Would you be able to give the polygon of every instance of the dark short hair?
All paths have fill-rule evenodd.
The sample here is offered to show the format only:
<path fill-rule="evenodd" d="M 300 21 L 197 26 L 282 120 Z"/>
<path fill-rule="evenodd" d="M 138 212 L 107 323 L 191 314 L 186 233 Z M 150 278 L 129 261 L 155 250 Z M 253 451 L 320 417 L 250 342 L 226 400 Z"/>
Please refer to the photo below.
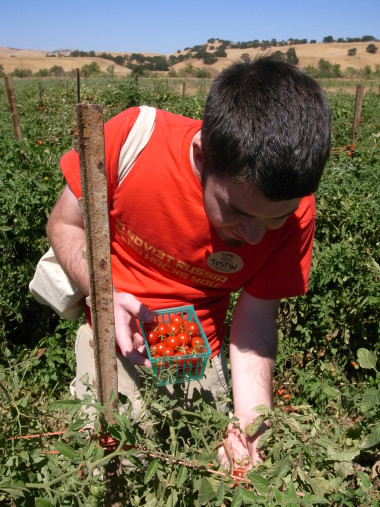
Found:
<path fill-rule="evenodd" d="M 201 136 L 204 160 L 203 181 L 212 173 L 221 177 L 230 176 L 234 182 L 247 182 L 257 185 L 268 199 L 275 201 L 284 200 L 310 195 L 317 189 L 330 149 L 331 125 L 331 111 L 327 100 L 319 84 L 295 66 L 275 59 L 271 56 L 262 56 L 249 63 L 236 63 L 222 72 L 212 83 L 205 107 Z"/>

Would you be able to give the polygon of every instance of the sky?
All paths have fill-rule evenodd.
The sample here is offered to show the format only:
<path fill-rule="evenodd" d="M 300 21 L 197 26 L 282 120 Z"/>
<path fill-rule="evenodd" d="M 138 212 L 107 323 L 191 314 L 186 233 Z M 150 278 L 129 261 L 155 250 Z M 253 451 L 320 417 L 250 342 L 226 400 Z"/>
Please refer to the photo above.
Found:
<path fill-rule="evenodd" d="M 0 0 L 0 46 L 22 49 L 37 49 L 47 51 L 62 49 L 76 49 L 84 51 L 127 52 L 170 54 L 183 49 L 207 42 L 211 38 L 219 38 L 236 42 L 255 40 L 271 40 L 306 39 L 321 42 L 325 36 L 331 35 L 334 39 L 370 35 L 380 39 L 380 0 L 193 0 L 186 2 L 178 0 L 18 0 Z"/>

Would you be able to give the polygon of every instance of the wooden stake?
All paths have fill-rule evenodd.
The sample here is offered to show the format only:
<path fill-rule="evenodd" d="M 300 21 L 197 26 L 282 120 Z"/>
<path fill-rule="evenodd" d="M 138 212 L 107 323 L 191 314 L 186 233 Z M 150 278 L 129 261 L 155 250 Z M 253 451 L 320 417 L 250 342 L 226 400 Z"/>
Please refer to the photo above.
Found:
<path fill-rule="evenodd" d="M 358 84 L 356 90 L 355 108 L 354 115 L 353 127 L 352 136 L 352 144 L 355 145 L 356 139 L 357 128 L 358 128 L 361 116 L 362 109 L 362 105 L 364 94 L 364 87 L 360 84 Z"/>
<path fill-rule="evenodd" d="M 80 69 L 78 68 L 76 68 L 76 103 L 79 104 L 80 102 Z"/>
<path fill-rule="evenodd" d="M 113 291 L 111 265 L 107 186 L 104 147 L 104 125 L 102 108 L 98 105 L 84 104 L 79 103 L 76 107 L 82 194 L 82 202 L 85 222 L 86 238 L 86 256 L 88 265 L 92 322 L 94 343 L 94 351 L 98 399 L 106 409 L 104 417 L 107 423 L 112 424 L 116 421 L 112 413 L 118 408 L 118 384 L 116 354 L 116 344 L 113 305 Z M 106 501 L 107 506 L 121 506 L 123 497 L 121 467 L 121 460 L 120 456 L 107 463 L 105 470 L 105 474 L 108 491 Z"/>
<path fill-rule="evenodd" d="M 10 110 L 12 115 L 12 121 L 15 138 L 18 141 L 22 141 L 22 137 L 17 109 L 12 81 L 9 76 L 5 76 L 5 82 Z"/>

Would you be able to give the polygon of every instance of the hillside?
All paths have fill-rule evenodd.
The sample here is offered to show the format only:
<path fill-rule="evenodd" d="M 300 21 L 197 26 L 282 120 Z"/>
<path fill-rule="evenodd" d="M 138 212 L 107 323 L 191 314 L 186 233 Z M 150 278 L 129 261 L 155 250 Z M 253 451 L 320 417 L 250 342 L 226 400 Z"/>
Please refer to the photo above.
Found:
<path fill-rule="evenodd" d="M 116 75 L 128 75 L 130 70 L 109 60 L 97 57 L 72 57 L 68 56 L 71 50 L 58 50 L 52 53 L 40 50 L 19 49 L 0 47 L 0 64 L 7 75 L 13 72 L 16 68 L 29 69 L 34 73 L 41 69 L 48 69 L 55 65 L 61 66 L 66 72 L 96 61 L 101 71 L 105 72 L 110 65 L 114 65 L 114 71 Z M 365 52 L 369 42 L 339 43 L 297 44 L 293 45 L 301 68 L 309 66 L 318 67 L 318 61 L 323 58 L 333 64 L 340 64 L 342 72 L 350 67 L 356 69 L 363 69 L 368 65 L 373 72 L 380 64 L 380 42 L 374 43 L 378 50 L 376 54 Z M 174 64 L 173 69 L 179 72 L 190 63 L 197 68 L 205 68 L 213 76 L 232 63 L 239 60 L 242 54 L 247 53 L 251 57 L 264 52 L 259 48 L 250 48 L 246 49 L 226 49 L 227 57 L 219 58 L 217 62 L 212 65 L 205 65 L 202 60 L 193 58 Z M 273 52 L 279 50 L 285 53 L 290 46 L 271 48 L 265 52 Z M 356 56 L 348 56 L 348 51 L 352 48 L 356 48 Z M 112 56 L 132 54 L 127 52 L 111 52 Z M 151 53 L 143 56 L 165 56 L 169 59 L 170 55 L 155 55 Z M 173 55 L 186 54 L 186 50 L 174 53 Z"/>

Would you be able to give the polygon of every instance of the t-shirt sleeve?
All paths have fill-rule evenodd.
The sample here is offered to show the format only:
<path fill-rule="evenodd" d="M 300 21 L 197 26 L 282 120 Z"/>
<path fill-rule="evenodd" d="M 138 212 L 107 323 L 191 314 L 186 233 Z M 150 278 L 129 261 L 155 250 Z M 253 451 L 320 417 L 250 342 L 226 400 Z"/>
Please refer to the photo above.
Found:
<path fill-rule="evenodd" d="M 288 218 L 286 225 L 274 248 L 259 272 L 245 284 L 244 289 L 252 296 L 263 299 L 279 299 L 301 295 L 307 292 L 311 265 L 316 213 L 314 196 L 308 196 L 302 200 L 299 208 L 295 214 Z"/>
<path fill-rule="evenodd" d="M 105 155 L 108 191 L 110 200 L 117 186 L 117 175 L 120 151 L 140 111 L 139 107 L 133 107 L 117 115 L 104 124 L 104 130 Z M 81 186 L 79 156 L 74 149 L 63 155 L 60 161 L 60 167 L 65 178 L 72 191 L 77 198 L 81 197 Z"/>

